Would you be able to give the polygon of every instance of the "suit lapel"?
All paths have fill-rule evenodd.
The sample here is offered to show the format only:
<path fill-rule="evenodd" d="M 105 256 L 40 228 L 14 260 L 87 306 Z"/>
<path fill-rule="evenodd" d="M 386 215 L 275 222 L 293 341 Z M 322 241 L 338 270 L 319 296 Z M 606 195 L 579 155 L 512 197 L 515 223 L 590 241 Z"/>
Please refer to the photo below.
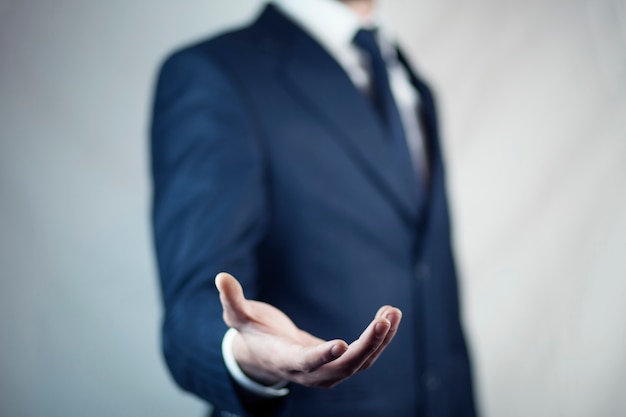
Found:
<path fill-rule="evenodd" d="M 414 220 L 416 209 L 416 203 L 413 198 L 414 194 L 408 191 L 394 160 L 388 138 L 374 110 L 360 91 L 356 88 L 343 69 L 321 46 L 302 30 L 282 16 L 282 26 L 280 36 L 289 40 L 288 49 L 284 62 L 279 71 L 286 85 L 303 104 L 308 107 L 317 118 L 335 132 L 334 136 L 384 194 L 393 201 L 405 219 L 410 222 Z M 274 17 L 273 24 L 281 22 Z M 277 10 L 267 11 L 280 14 Z"/>

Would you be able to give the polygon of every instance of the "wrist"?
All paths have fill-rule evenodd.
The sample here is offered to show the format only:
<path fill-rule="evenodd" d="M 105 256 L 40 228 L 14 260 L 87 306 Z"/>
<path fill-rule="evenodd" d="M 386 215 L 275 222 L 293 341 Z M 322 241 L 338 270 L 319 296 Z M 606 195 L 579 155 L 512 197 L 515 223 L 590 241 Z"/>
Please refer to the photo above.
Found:
<path fill-rule="evenodd" d="M 233 342 L 238 333 L 236 329 L 231 328 L 225 333 L 222 343 L 222 353 L 225 365 L 229 373 L 236 383 L 245 389 L 261 397 L 272 398 L 282 397 L 289 394 L 289 390 L 286 386 L 288 382 L 283 380 L 278 383 L 271 386 L 261 384 L 250 378 L 240 367 L 233 353 Z"/>
<path fill-rule="evenodd" d="M 274 371 L 266 369 L 263 365 L 257 361 L 254 354 L 246 344 L 244 339 L 239 332 L 236 332 L 233 337 L 232 342 L 232 352 L 235 360 L 245 375 L 254 381 L 265 386 L 272 387 L 278 385 L 286 385 L 285 381 Z"/>

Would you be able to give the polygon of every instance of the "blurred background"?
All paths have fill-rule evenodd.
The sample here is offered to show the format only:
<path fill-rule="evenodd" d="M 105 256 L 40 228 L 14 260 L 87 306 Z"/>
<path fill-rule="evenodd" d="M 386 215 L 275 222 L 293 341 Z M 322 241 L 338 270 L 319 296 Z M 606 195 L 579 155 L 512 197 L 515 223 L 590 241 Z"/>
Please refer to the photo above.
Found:
<path fill-rule="evenodd" d="M 457 253 L 462 275 L 464 318 L 472 346 L 481 407 L 485 417 L 626 416 L 626 0 L 386 0 L 385 9 L 410 57 L 437 90 L 442 118 Z M 155 72 L 164 55 L 174 47 L 251 20 L 262 5 L 262 0 L 110 0 L 106 2 L 70 0 L 0 0 L 0 417 L 135 416 L 201 416 L 204 404 L 176 389 L 160 356 L 158 331 L 161 312 L 149 223 L 150 184 L 147 153 L 147 128 Z"/>

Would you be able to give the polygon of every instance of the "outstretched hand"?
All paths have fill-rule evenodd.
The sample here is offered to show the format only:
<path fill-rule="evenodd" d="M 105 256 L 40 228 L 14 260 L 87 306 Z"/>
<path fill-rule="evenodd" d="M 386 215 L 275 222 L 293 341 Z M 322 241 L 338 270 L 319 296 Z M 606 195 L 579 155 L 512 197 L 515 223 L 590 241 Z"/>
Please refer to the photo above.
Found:
<path fill-rule="evenodd" d="M 225 324 L 239 331 L 233 342 L 233 354 L 241 369 L 251 378 L 258 382 L 270 386 L 282 380 L 286 380 L 307 386 L 330 388 L 373 364 L 395 335 L 402 316 L 400 309 L 385 305 L 379 309 L 374 318 L 357 340 L 349 344 L 342 340 L 325 341 L 300 329 L 280 310 L 266 303 L 246 299 L 240 284 L 231 274 L 221 273 L 214 279 L 220 294 Z"/>

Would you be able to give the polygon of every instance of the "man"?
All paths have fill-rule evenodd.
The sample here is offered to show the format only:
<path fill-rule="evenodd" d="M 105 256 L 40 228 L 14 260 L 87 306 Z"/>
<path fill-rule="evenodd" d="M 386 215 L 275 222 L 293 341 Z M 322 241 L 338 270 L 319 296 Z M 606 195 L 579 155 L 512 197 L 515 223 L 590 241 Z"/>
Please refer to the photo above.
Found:
<path fill-rule="evenodd" d="M 373 0 L 281 0 L 268 5 L 253 25 L 178 51 L 164 63 L 157 86 L 152 133 L 154 189 L 154 228 L 164 300 L 163 349 L 169 367 L 178 384 L 214 405 L 213 415 L 326 416 L 475 416 L 468 355 L 460 323 L 455 269 L 451 250 L 443 172 L 433 100 L 429 89 L 411 70 L 380 23 Z"/>

